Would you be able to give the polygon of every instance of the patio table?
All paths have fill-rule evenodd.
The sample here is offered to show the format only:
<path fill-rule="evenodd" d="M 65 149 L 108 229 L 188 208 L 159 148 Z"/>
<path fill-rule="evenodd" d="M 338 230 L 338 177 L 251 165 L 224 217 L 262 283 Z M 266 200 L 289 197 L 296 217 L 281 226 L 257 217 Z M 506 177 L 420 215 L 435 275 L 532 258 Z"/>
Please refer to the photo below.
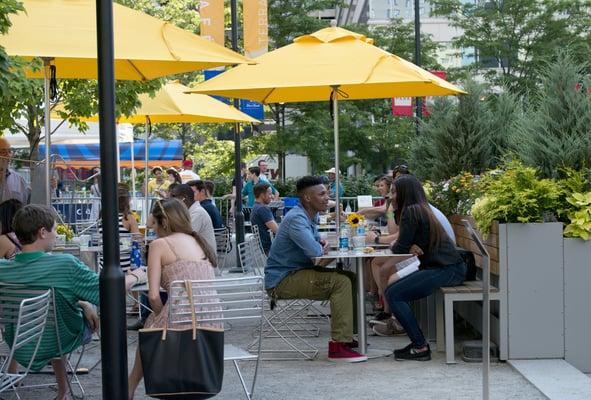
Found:
<path fill-rule="evenodd" d="M 370 357 L 377 357 L 391 354 L 391 350 L 384 352 L 385 351 L 373 350 L 368 355 L 367 342 L 365 300 L 364 280 L 362 259 L 366 258 L 385 257 L 394 257 L 402 261 L 414 255 L 410 254 L 392 254 L 390 250 L 375 250 L 374 252 L 366 253 L 362 251 L 350 250 L 346 252 L 338 251 L 330 251 L 325 255 L 315 258 L 317 261 L 325 259 L 348 259 L 355 260 L 355 266 L 357 278 L 357 304 L 358 332 L 359 352 Z"/>

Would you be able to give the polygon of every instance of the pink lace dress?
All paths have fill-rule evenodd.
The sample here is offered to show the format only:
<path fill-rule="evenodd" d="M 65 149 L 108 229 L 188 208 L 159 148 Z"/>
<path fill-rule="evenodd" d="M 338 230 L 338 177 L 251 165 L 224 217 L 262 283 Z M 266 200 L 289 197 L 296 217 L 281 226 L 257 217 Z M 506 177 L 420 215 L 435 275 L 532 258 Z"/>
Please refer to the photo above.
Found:
<path fill-rule="evenodd" d="M 171 243 L 165 238 L 164 239 L 176 257 L 176 260 L 170 264 L 162 266 L 161 279 L 161 286 L 169 294 L 172 281 L 185 280 L 215 280 L 214 269 L 209 260 L 203 260 L 197 261 L 180 259 L 174 249 Z M 168 308 L 168 301 L 158 314 L 152 313 L 145 322 L 144 328 L 164 328 L 169 317 Z M 210 328 L 223 329 L 223 324 L 219 323 L 198 323 L 198 327 L 206 327 Z M 183 325 L 174 323 L 175 318 L 173 316 L 173 320 L 169 322 L 169 327 L 177 329 L 191 328 L 191 324 Z M 221 310 L 220 306 L 216 304 L 216 300 L 212 298 L 212 306 L 207 308 L 207 311 L 214 311 Z M 196 306 L 196 311 L 206 311 L 205 307 Z"/>

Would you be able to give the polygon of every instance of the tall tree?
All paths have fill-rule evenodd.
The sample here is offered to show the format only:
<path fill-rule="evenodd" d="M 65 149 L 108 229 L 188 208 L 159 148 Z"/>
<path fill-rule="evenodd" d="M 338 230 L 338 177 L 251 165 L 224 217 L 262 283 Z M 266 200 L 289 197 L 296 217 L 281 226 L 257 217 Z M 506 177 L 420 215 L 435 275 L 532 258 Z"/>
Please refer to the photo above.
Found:
<path fill-rule="evenodd" d="M 506 87 L 513 92 L 525 93 L 535 87 L 538 81 L 537 70 L 556 49 L 567 47 L 574 48 L 581 59 L 588 56 L 589 31 L 591 27 L 591 2 L 587 0 L 493 0 L 470 2 L 459 0 L 432 0 L 432 14 L 449 18 L 453 27 L 457 28 L 462 32 L 453 42 L 460 49 L 474 49 L 477 55 L 475 64 L 469 67 L 479 69 L 484 68 L 485 74 L 494 84 Z"/>
<path fill-rule="evenodd" d="M 464 87 L 468 94 L 456 98 L 440 98 L 436 99 L 430 118 L 421 125 L 421 135 L 412 139 L 410 155 L 410 167 L 421 179 L 440 180 L 445 179 L 465 171 L 479 173 L 496 165 L 506 149 L 508 131 L 519 114 L 519 106 L 511 94 L 503 94 L 498 97 L 492 94 L 489 88 L 473 81 L 467 81 Z"/>
<path fill-rule="evenodd" d="M 589 65 L 575 62 L 571 56 L 561 52 L 555 61 L 544 68 L 541 74 L 542 82 L 540 91 L 528 101 L 527 111 L 519 121 L 510 138 L 511 147 L 524 163 L 538 168 L 544 177 L 558 177 L 566 166 L 577 170 L 591 167 L 591 96 L 591 77 L 588 72 Z"/>
<path fill-rule="evenodd" d="M 12 14 L 22 10 L 22 4 L 17 0 L 3 0 L 0 4 L 0 35 L 6 34 L 11 25 L 9 17 Z M 13 79 L 13 75 L 9 57 L 7 55 L 2 46 L 0 46 L 0 97 L 7 95 L 8 85 L 9 81 Z"/>

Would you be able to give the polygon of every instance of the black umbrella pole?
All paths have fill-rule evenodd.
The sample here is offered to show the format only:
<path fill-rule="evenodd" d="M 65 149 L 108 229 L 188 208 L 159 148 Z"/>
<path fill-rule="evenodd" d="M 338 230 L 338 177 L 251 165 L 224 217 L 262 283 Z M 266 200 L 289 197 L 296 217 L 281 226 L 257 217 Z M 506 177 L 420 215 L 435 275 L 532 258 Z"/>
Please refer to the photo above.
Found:
<path fill-rule="evenodd" d="M 235 156 L 234 163 L 235 161 L 235 169 L 234 178 L 236 190 L 235 207 L 234 205 L 235 215 L 235 221 L 236 245 L 244 242 L 244 217 L 242 205 L 242 187 L 241 164 L 241 154 L 240 133 L 238 124 L 234 124 Z M 237 267 L 240 267 L 240 255 L 238 251 L 236 251 L 237 263 Z M 236 99 L 234 106 L 238 109 L 237 101 Z"/>
<path fill-rule="evenodd" d="M 99 278 L 100 296 L 101 346 L 102 368 L 102 390 L 104 399 L 115 400 L 124 400 L 128 398 L 127 374 L 127 354 L 124 276 L 119 265 L 119 233 L 118 226 L 116 148 L 114 61 L 113 28 L 113 7 L 112 0 L 96 0 L 97 20 L 98 78 L 99 100 L 100 150 L 101 162 L 103 250 L 103 268 Z"/>

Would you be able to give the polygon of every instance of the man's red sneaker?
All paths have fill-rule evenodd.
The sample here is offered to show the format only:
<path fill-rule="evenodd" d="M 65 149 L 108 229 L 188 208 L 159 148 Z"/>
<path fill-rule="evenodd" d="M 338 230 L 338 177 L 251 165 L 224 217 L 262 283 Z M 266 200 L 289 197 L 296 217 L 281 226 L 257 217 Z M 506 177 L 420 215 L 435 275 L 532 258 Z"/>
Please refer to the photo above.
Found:
<path fill-rule="evenodd" d="M 329 344 L 328 354 L 328 358 L 330 361 L 347 362 L 353 363 L 366 361 L 368 359 L 367 356 L 361 354 L 353 350 L 344 343 L 340 342 L 330 341 Z"/>

